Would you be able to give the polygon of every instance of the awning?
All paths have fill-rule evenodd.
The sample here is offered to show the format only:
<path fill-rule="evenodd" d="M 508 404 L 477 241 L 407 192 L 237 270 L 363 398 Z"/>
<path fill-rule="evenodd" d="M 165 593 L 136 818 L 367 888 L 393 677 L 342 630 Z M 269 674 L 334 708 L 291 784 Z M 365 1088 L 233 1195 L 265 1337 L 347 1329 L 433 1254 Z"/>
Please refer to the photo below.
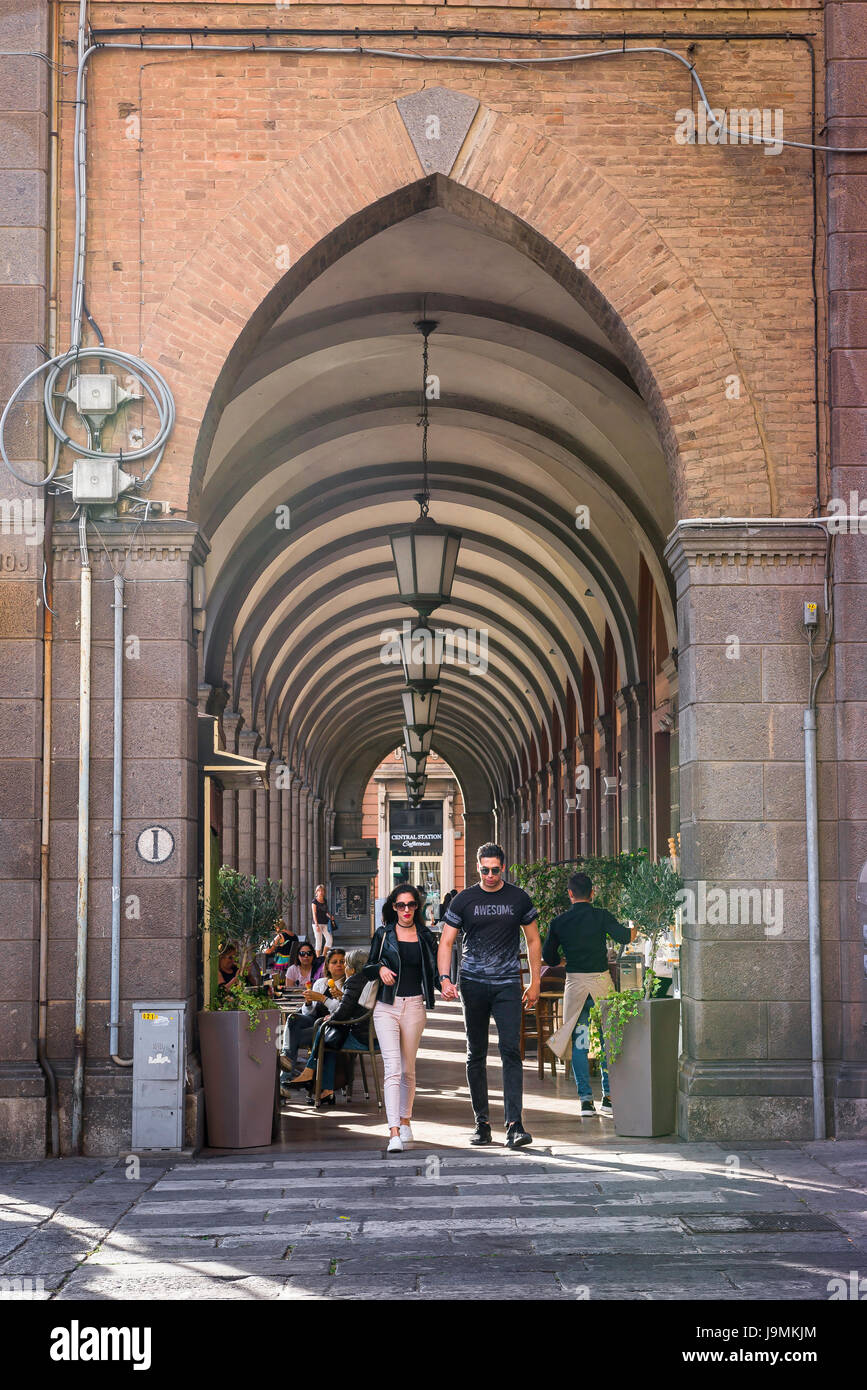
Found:
<path fill-rule="evenodd" d="M 267 766 L 264 762 L 228 752 L 219 747 L 218 721 L 215 716 L 198 714 L 198 758 L 199 768 L 202 773 L 218 780 L 224 789 L 234 789 L 260 787 L 268 787 Z"/>

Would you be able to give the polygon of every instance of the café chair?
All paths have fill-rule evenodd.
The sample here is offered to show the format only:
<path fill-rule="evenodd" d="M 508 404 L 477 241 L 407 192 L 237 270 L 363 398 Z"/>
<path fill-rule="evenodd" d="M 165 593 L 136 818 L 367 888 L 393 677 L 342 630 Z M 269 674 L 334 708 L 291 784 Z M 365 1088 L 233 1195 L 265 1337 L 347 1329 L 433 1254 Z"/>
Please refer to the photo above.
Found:
<path fill-rule="evenodd" d="M 347 1045 L 339 1049 L 329 1049 L 338 1051 L 346 1058 L 359 1059 L 365 1099 L 369 1099 L 369 1094 L 365 1058 L 369 1060 L 373 1073 L 379 1110 L 383 1108 L 383 1097 L 377 1061 L 379 1046 L 376 1038 L 372 1013 L 368 1019 L 369 1025 L 367 1048 L 362 1048 L 353 1038 L 349 1039 Z M 319 1107 L 322 1085 L 322 1074 L 326 1049 L 324 1028 L 318 1040 L 313 1098 L 314 1106 Z M 350 1080 L 350 1095 L 352 1084 Z"/>

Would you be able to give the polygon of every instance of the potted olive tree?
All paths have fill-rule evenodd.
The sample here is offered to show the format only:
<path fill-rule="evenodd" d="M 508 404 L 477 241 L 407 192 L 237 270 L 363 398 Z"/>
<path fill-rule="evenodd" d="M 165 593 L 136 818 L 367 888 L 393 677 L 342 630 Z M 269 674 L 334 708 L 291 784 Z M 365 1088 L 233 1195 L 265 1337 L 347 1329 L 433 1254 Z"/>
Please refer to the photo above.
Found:
<path fill-rule="evenodd" d="M 277 1071 L 276 1040 L 280 1017 L 265 989 L 251 985 L 247 979 L 256 955 L 271 941 L 281 914 L 283 897 L 281 885 L 270 880 L 260 881 L 223 866 L 218 874 L 217 892 L 212 899 L 209 922 L 211 936 L 228 967 L 236 966 L 236 976 L 225 984 L 218 982 L 211 1009 L 199 1012 L 198 1021 L 209 1145 L 218 1148 L 244 1148 L 265 1146 L 271 1142 Z"/>
<path fill-rule="evenodd" d="M 655 997 L 659 979 L 652 969 L 661 935 L 673 925 L 684 882 L 666 858 L 656 862 L 646 860 L 636 863 L 627 879 L 620 898 L 619 917 L 633 921 L 648 940 L 650 965 L 645 973 L 643 990 L 615 990 L 592 1008 L 591 1019 L 604 1033 L 616 1132 L 622 1136 L 651 1137 L 670 1133 L 676 1128 L 676 1096 L 680 999 Z"/>

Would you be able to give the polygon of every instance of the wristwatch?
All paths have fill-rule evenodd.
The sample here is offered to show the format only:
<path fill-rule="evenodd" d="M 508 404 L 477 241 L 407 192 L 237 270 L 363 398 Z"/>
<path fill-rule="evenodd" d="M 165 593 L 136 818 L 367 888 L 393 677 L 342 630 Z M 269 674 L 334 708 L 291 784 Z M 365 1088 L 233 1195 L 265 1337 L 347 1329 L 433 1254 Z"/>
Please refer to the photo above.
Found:
<path fill-rule="evenodd" d="M 440 982 L 443 980 L 449 980 L 451 978 L 449 974 L 442 973 L 437 977 Z"/>

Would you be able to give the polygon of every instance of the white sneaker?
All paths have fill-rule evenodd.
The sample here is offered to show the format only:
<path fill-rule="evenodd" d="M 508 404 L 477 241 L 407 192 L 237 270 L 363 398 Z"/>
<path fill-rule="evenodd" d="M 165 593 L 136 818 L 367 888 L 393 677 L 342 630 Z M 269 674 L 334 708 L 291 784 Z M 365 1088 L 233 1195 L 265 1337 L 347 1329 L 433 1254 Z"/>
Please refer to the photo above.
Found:
<path fill-rule="evenodd" d="M 403 1151 L 403 1142 L 400 1135 L 390 1137 L 386 1153 L 395 1153 Z"/>
<path fill-rule="evenodd" d="M 409 1124 L 401 1124 L 399 1137 L 403 1143 L 408 1143 L 413 1142 L 413 1135 L 411 1127 Z"/>

